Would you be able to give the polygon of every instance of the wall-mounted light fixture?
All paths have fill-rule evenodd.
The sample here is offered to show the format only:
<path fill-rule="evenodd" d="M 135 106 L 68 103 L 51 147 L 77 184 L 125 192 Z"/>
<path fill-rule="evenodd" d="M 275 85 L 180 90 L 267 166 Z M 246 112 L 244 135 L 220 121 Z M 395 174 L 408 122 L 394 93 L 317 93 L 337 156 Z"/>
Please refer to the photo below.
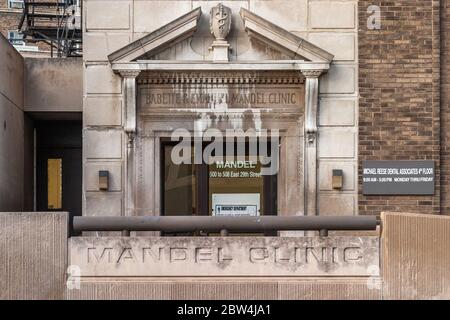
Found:
<path fill-rule="evenodd" d="M 343 170 L 339 169 L 333 169 L 332 172 L 332 188 L 335 189 L 341 190 L 343 187 Z"/>
<path fill-rule="evenodd" d="M 99 184 L 99 190 L 106 191 L 109 189 L 109 171 L 105 170 L 100 170 L 99 173 L 99 181 L 98 186 Z"/>

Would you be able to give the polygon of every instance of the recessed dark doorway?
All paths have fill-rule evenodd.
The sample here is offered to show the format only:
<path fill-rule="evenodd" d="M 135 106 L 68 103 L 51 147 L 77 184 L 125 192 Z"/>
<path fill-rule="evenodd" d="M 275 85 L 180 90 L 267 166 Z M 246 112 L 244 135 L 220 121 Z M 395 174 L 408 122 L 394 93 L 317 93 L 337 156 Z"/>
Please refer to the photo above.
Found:
<path fill-rule="evenodd" d="M 37 211 L 65 211 L 69 212 L 70 218 L 69 233 L 73 235 L 72 221 L 73 216 L 81 215 L 82 211 L 82 125 L 81 121 L 38 121 L 35 123 L 36 133 L 36 207 Z"/>

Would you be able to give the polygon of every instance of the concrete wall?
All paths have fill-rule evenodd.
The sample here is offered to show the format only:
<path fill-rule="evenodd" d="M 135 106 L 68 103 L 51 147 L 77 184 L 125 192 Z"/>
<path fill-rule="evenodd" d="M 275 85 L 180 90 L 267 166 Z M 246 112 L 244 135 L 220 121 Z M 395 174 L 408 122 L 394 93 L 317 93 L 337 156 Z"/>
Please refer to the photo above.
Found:
<path fill-rule="evenodd" d="M 186 279 L 183 278 L 171 281 L 156 279 L 144 281 L 122 280 L 113 281 L 99 280 L 80 283 L 80 290 L 68 290 L 67 299 L 86 299 L 113 300 L 117 299 L 170 300 L 278 300 L 324 300 L 328 299 L 335 300 L 357 299 L 366 300 L 374 300 L 381 299 L 381 290 L 368 288 L 365 280 L 354 278 L 299 279 L 293 280 L 261 279 L 254 279 L 247 281 L 238 279 L 228 280 Z"/>
<path fill-rule="evenodd" d="M 241 279 L 213 280 L 205 278 L 196 279 L 190 278 L 167 279 L 147 278 L 138 279 L 134 278 L 125 279 L 115 278 L 100 281 L 91 279 L 81 282 L 79 290 L 68 290 L 67 299 L 238 299 L 415 299 L 450 299 L 450 217 L 402 213 L 383 213 L 381 217 L 382 221 L 382 230 L 380 254 L 381 268 L 381 278 L 375 277 L 364 278 L 340 277 L 315 278 L 301 277 L 285 280 L 265 278 L 254 279 L 250 282 Z"/>
<path fill-rule="evenodd" d="M 43 59 L 25 58 L 25 85 L 24 110 L 27 112 L 82 112 L 82 101 L 83 75 L 82 60 L 75 58 L 47 58 Z"/>
<path fill-rule="evenodd" d="M 68 217 L 67 213 L 32 212 L 28 213 L 0 213 L 0 299 L 63 299 L 65 291 L 65 274 L 67 266 L 67 255 Z"/>
<path fill-rule="evenodd" d="M 25 189 L 28 184 L 24 183 L 24 174 L 25 164 L 24 160 L 25 144 L 24 130 L 26 125 L 25 124 L 23 108 L 23 94 L 24 64 L 23 58 L 9 43 L 1 34 L 0 37 L 0 141 L 0 211 L 19 211 L 30 209 L 29 204 L 25 205 Z"/>
<path fill-rule="evenodd" d="M 384 284 L 384 299 L 450 299 L 450 217 L 401 213 L 382 213 L 383 224 L 382 235 L 382 276 Z"/>
<path fill-rule="evenodd" d="M 9 43 L 6 38 L 0 35 L 0 174 L 0 211 L 22 211 L 33 210 L 33 195 L 34 191 L 33 178 L 33 150 L 34 124 L 28 112 L 82 112 L 82 59 L 24 59 Z"/>
<path fill-rule="evenodd" d="M 173 278 L 130 277 L 86 278 L 66 288 L 65 275 L 68 260 L 67 237 L 67 213 L 39 213 L 0 213 L 0 299 L 212 299 L 422 299 L 450 299 L 450 236 L 450 217 L 401 213 L 382 213 L 381 282 L 379 277 L 311 277 L 279 278 L 261 277 L 248 280 L 236 278 L 179 277 Z"/>
<path fill-rule="evenodd" d="M 229 37 L 233 47 L 232 60 L 250 60 L 271 59 L 270 50 L 253 48 L 243 27 L 242 20 L 238 13 L 240 7 L 248 9 L 268 20 L 308 40 L 335 55 L 335 59 L 328 74 L 322 77 L 320 86 L 318 172 L 319 178 L 318 208 L 321 215 L 357 215 L 357 146 L 358 110 L 357 0 L 340 1 L 298 0 L 247 0 L 242 1 L 221 1 L 233 10 L 232 30 Z M 190 0 L 168 1 L 140 0 L 85 0 L 83 4 L 84 96 L 84 146 L 90 148 L 102 145 L 101 149 L 97 148 L 95 155 L 90 156 L 85 148 L 85 163 L 94 162 L 96 166 L 108 169 L 112 164 L 117 168 L 122 166 L 122 170 L 115 170 L 113 179 L 119 182 L 123 167 L 126 142 L 123 130 L 123 95 L 120 76 L 113 73 L 107 59 L 107 55 L 135 40 L 140 38 L 195 8 L 201 5 L 202 15 L 199 28 L 191 40 L 187 40 L 160 54 L 159 59 L 180 60 L 209 60 L 207 48 L 213 40 L 208 28 L 209 9 L 219 1 Z M 84 211 L 106 212 L 114 202 L 114 214 L 123 214 L 121 191 L 97 194 L 85 190 Z M 333 190 L 331 183 L 332 169 L 342 169 L 344 173 L 344 190 Z M 91 180 L 96 178 L 85 176 L 84 180 Z M 126 179 L 122 179 L 122 191 Z M 104 115 L 100 120 L 98 114 Z"/>

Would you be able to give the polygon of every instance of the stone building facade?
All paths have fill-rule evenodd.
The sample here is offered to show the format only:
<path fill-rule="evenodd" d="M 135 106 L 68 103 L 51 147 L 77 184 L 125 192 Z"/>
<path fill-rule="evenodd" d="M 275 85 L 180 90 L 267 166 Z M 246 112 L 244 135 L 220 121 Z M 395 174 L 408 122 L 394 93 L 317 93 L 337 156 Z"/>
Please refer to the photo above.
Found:
<path fill-rule="evenodd" d="M 449 1 L 425 0 L 371 1 L 329 0 L 86 0 L 82 1 L 83 58 L 39 59 L 24 57 L 0 34 L 0 181 L 0 257 L 0 298 L 96 299 L 135 298 L 221 299 L 336 299 L 449 298 L 450 288 L 448 238 L 450 205 L 449 100 Z M 193 221 L 199 223 L 225 221 L 239 231 L 190 229 Z M 231 221 L 241 215 L 243 225 L 285 222 L 290 226 L 249 231 Z M 335 224 L 330 228 L 289 228 L 304 221 Z M 412 188 L 402 185 L 394 193 L 387 182 L 421 182 Z M 218 158 L 221 147 L 227 152 L 243 151 L 244 157 Z M 134 224 L 130 229 L 120 229 L 125 222 Z M 347 230 L 348 222 L 362 228 Z M 164 229 L 141 227 L 153 223 Z"/>
<path fill-rule="evenodd" d="M 232 9 L 232 24 L 228 41 L 232 48 L 227 62 L 216 63 L 209 49 L 214 40 L 209 30 L 209 9 L 219 3 L 212 1 L 115 1 L 105 6 L 105 1 L 86 1 L 84 5 L 84 110 L 84 212 L 88 215 L 132 215 L 159 214 L 159 179 L 157 169 L 152 175 L 151 169 L 159 160 L 152 164 L 153 153 L 139 156 L 139 143 L 143 143 L 143 148 L 150 148 L 139 135 L 147 136 L 139 109 L 141 84 L 159 83 L 158 77 L 170 77 L 171 71 L 165 74 L 151 70 L 173 66 L 172 77 L 189 76 L 190 71 L 206 78 L 211 76 L 208 70 L 221 73 L 218 82 L 229 81 L 229 77 L 238 76 L 253 71 L 273 72 L 273 83 L 286 81 L 295 76 L 299 89 L 319 98 L 305 109 L 303 96 L 298 103 L 297 116 L 292 121 L 298 125 L 292 147 L 285 145 L 281 147 L 297 151 L 281 161 L 283 167 L 297 162 L 297 167 L 285 177 L 279 176 L 279 203 L 278 214 L 304 214 L 308 207 L 311 215 L 358 215 L 358 14 L 356 1 L 226 1 L 222 3 Z M 133 177 L 129 176 L 127 153 L 128 138 L 126 132 L 129 103 L 136 104 L 137 121 L 136 155 L 133 160 Z M 179 116 L 191 119 L 185 122 L 164 120 L 164 115 L 148 116 L 149 121 L 161 121 L 170 127 L 191 126 L 202 117 L 200 110 L 190 110 L 191 118 L 183 110 Z M 114 188 L 108 192 L 99 191 L 96 183 L 98 170 L 109 170 Z M 342 190 L 333 189 L 331 179 L 332 169 L 342 169 L 345 178 Z M 311 149 L 305 144 L 305 123 L 312 116 L 312 132 L 318 136 Z M 136 77 L 137 102 L 128 100 L 126 83 L 130 77 Z M 297 176 L 295 196 L 282 202 L 282 196 L 295 186 L 282 179 L 293 175 Z M 316 120 L 313 113 L 305 115 L 305 110 L 320 105 Z M 147 67 L 141 67 L 132 61 L 143 59 L 148 61 Z M 150 10 L 161 12 L 150 20 L 146 18 Z M 154 37 L 163 37 L 165 43 L 153 44 Z M 261 33 L 259 28 L 264 28 L 277 36 Z M 188 23 L 193 25 L 188 31 L 179 30 Z M 234 75 L 228 71 L 228 65 L 237 70 Z M 177 32 L 182 33 L 183 41 L 178 41 Z M 136 68 L 143 68 L 141 72 L 131 73 Z M 311 83 L 320 82 L 320 86 L 316 88 Z M 168 109 L 171 117 L 176 117 L 172 110 Z M 292 49 L 297 41 L 299 48 Z M 282 129 L 282 123 L 274 124 Z M 287 206 L 295 199 L 295 205 Z M 293 68 L 283 66 L 291 63 Z M 163 66 L 158 68 L 156 60 Z M 283 76 L 284 69 L 290 71 Z"/>
<path fill-rule="evenodd" d="M 313 128 L 317 127 L 317 143 L 312 180 L 307 181 L 307 154 L 304 97 L 298 103 L 297 114 L 290 119 L 299 122 L 297 153 L 288 163 L 297 162 L 296 210 L 281 206 L 277 209 L 277 213 L 307 214 L 306 189 L 311 183 L 315 194 L 310 205 L 315 215 L 376 215 L 385 210 L 448 214 L 446 130 L 447 105 L 446 98 L 447 1 L 421 1 L 413 5 L 407 1 L 391 7 L 382 1 L 264 1 L 250 0 L 224 2 L 232 11 L 231 30 L 226 40 L 230 44 L 229 61 L 231 67 L 247 72 L 255 60 L 254 69 L 262 71 L 272 68 L 275 81 L 287 81 L 295 74 L 300 96 L 306 93 L 306 77 L 298 62 L 326 62 L 318 79 L 317 116 Z M 220 2 L 208 1 L 114 1 L 108 6 L 104 0 L 83 1 L 83 35 L 84 41 L 83 70 L 83 145 L 83 212 L 87 215 L 126 215 L 134 210 L 139 216 L 146 210 L 158 215 L 161 210 L 156 200 L 151 207 L 130 208 L 126 201 L 129 188 L 135 187 L 146 168 L 134 167 L 134 179 L 127 172 L 127 113 L 125 83 L 136 61 L 161 61 L 161 67 L 148 66 L 144 68 L 166 69 L 160 77 L 183 72 L 187 75 L 202 71 L 206 79 L 215 70 L 223 73 L 219 81 L 225 81 L 232 73 L 225 74 L 226 63 L 216 63 L 210 48 L 215 38 L 209 31 L 209 9 Z M 362 171 L 364 160 L 433 160 L 435 165 L 435 191 L 433 195 L 404 195 L 400 196 L 364 195 Z M 138 96 L 143 86 L 157 80 L 151 70 L 141 70 L 137 76 L 136 88 Z M 99 171 L 109 171 L 112 186 L 108 191 L 100 190 L 97 183 Z M 142 51 L 127 61 L 126 52 L 149 38 L 154 47 L 141 46 Z M 297 41 L 317 49 L 314 54 L 305 46 L 302 52 L 289 51 L 288 41 Z M 335 169 L 342 170 L 343 184 L 341 188 L 333 188 L 332 176 Z M 153 177 L 155 186 L 144 192 L 155 192 L 152 199 L 160 199 L 157 169 Z M 151 41 L 165 25 L 167 38 L 157 45 Z M 252 29 L 255 24 L 279 36 L 275 40 Z M 142 119 L 139 98 L 136 102 L 138 142 Z M 379 8 L 380 26 L 374 29 L 367 24 L 377 15 L 373 8 Z M 191 126 L 202 113 L 195 109 L 186 124 Z M 297 63 L 283 80 L 284 64 Z M 290 187 L 280 174 L 278 183 L 287 191 Z M 149 10 L 161 12 L 151 20 L 146 18 Z M 184 20 L 193 24 L 189 30 L 180 29 Z M 329 62 L 320 55 L 327 52 L 332 58 Z M 178 42 L 176 30 L 186 38 Z M 137 202 L 139 187 L 131 197 Z M 280 107 L 276 117 L 288 109 Z M 57 111 L 39 107 L 40 112 Z M 151 156 L 156 166 L 161 160 Z M 134 161 L 141 164 L 145 162 L 137 157 Z M 278 197 L 286 192 L 279 188 Z M 195 21 L 189 21 L 189 11 Z M 192 11 L 199 7 L 199 14 Z"/>

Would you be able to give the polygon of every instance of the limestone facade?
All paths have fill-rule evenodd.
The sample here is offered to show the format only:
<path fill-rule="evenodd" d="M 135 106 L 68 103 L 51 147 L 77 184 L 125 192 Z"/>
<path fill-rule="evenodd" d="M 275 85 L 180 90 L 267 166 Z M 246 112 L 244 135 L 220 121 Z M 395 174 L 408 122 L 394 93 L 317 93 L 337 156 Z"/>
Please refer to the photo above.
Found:
<path fill-rule="evenodd" d="M 291 142 L 297 151 L 289 154 L 290 159 L 281 157 L 282 166 L 295 163 L 291 173 L 279 177 L 279 186 L 287 178 L 297 177 L 297 181 L 285 182 L 284 194 L 294 187 L 295 198 L 280 201 L 278 214 L 358 215 L 357 205 L 358 103 L 357 1 L 308 1 L 304 0 L 286 1 L 221 1 L 232 10 L 231 28 L 227 40 L 231 49 L 228 62 L 221 64 L 213 61 L 214 57 L 210 49 L 214 39 L 209 29 L 209 14 L 212 7 L 217 5 L 219 1 L 120 1 L 88 0 L 83 2 L 84 76 L 84 141 L 84 215 L 130 215 L 159 214 L 159 178 L 157 151 L 158 136 L 143 139 L 157 131 L 162 135 L 168 135 L 171 129 L 182 126 L 191 127 L 200 113 L 196 111 L 188 116 L 181 111 L 173 123 L 162 115 L 144 116 L 141 112 L 139 102 L 127 101 L 134 92 L 127 89 L 126 83 L 138 83 L 135 89 L 139 98 L 139 87 L 162 70 L 169 72 L 184 72 L 184 76 L 200 72 L 205 77 L 235 68 L 235 74 L 241 76 L 250 71 L 295 72 L 299 80 L 298 89 L 306 93 L 295 112 L 291 112 L 291 123 L 297 125 Z M 127 103 L 136 103 L 136 117 L 137 134 L 135 154 L 130 155 L 127 119 L 134 116 L 128 113 Z M 115 186 L 106 192 L 96 189 L 93 182 L 99 169 L 109 170 Z M 200 7 L 198 21 L 185 20 L 185 24 L 173 27 L 173 31 L 165 33 L 160 28 L 192 12 Z M 282 115 L 289 118 L 288 113 L 268 112 L 267 126 L 287 128 L 289 121 L 275 119 Z M 331 185 L 332 169 L 343 169 L 345 183 L 341 190 L 334 190 Z M 318 137 L 311 149 L 307 146 L 304 132 L 309 130 Z M 290 43 L 303 40 L 301 50 L 289 49 Z M 305 71 L 315 68 L 321 71 L 316 75 Z M 135 59 L 150 62 L 136 66 Z M 133 75 L 128 72 L 136 67 L 141 71 Z M 126 50 L 134 47 L 135 51 L 126 57 Z M 269 28 L 270 35 L 262 33 L 263 28 Z M 153 38 L 160 35 L 161 45 Z M 223 80 L 225 76 L 218 75 L 218 79 Z M 148 18 L 150 11 L 153 19 Z"/>

